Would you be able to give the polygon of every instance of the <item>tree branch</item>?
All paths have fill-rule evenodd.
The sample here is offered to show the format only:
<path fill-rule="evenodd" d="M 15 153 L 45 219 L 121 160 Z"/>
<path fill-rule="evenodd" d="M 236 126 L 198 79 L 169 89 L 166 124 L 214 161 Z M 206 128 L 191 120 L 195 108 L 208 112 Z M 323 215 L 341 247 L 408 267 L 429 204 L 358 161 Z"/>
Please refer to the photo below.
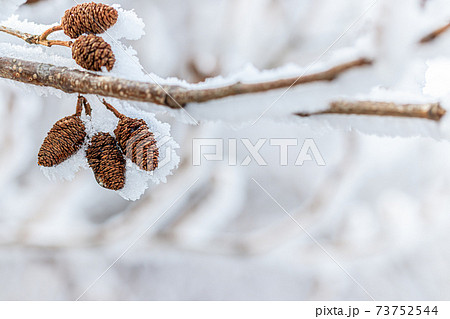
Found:
<path fill-rule="evenodd" d="M 52 32 L 59 30 L 59 26 L 53 27 L 43 33 L 43 35 L 35 35 L 23 32 L 16 30 L 0 25 L 0 31 L 14 36 L 19 38 L 23 40 L 29 44 L 42 45 L 49 47 L 55 45 L 59 45 L 69 47 L 73 46 L 71 41 L 49 40 L 46 39 L 48 35 Z"/>
<path fill-rule="evenodd" d="M 420 41 L 421 44 L 424 44 L 432 41 L 441 35 L 448 30 L 450 30 L 450 21 L 449 23 L 435 30 L 422 38 Z"/>
<path fill-rule="evenodd" d="M 331 81 L 344 72 L 353 68 L 371 64 L 370 60 L 364 58 L 344 63 L 322 72 L 297 77 L 265 82 L 244 84 L 239 82 L 231 85 L 216 88 L 191 90 L 178 86 L 160 86 L 156 84 L 123 79 L 47 64 L 4 57 L 0 57 L 0 77 L 34 85 L 52 87 L 68 93 L 92 94 L 120 99 L 154 103 L 174 108 L 178 108 L 192 102 L 204 102 L 236 95 L 260 92 L 319 81 Z M 336 101 L 331 103 L 329 109 L 320 112 L 310 113 L 297 113 L 296 115 L 304 117 L 325 114 L 351 114 L 406 117 L 421 118 L 439 121 L 446 112 L 438 103 L 416 104 L 400 104 L 385 102 L 361 101 Z"/>
<path fill-rule="evenodd" d="M 162 86 L 153 83 L 134 81 L 67 68 L 44 63 L 35 62 L 5 57 L 0 57 L 0 77 L 16 81 L 34 85 L 52 87 L 68 93 L 94 94 L 106 97 L 112 97 L 120 99 L 154 103 L 174 108 L 178 108 L 192 102 L 203 102 L 237 95 L 260 92 L 320 81 L 331 81 L 341 74 L 353 68 L 370 65 L 372 61 L 366 58 L 362 58 L 338 65 L 322 72 L 284 79 L 257 83 L 237 83 L 222 87 L 207 89 L 187 89 L 180 86 Z"/>
<path fill-rule="evenodd" d="M 351 115 L 349 114 L 364 115 L 391 116 L 401 117 L 420 118 L 438 121 L 445 115 L 446 111 L 441 107 L 439 103 L 411 104 L 399 104 L 387 102 L 365 101 L 335 101 L 330 103 L 329 109 L 323 111 L 311 113 L 297 113 L 296 115 L 303 117 L 307 117 L 316 115 L 333 114 L 342 114 Z"/>

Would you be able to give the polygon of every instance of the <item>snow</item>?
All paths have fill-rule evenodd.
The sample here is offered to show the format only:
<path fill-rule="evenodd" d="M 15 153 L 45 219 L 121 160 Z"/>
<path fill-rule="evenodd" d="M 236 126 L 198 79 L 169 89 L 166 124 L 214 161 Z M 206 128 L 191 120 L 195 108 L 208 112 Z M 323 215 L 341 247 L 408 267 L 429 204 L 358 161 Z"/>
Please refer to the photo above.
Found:
<path fill-rule="evenodd" d="M 120 193 L 100 188 L 85 161 L 82 150 L 62 165 L 46 171 L 58 181 L 48 181 L 36 163 L 38 149 L 53 122 L 74 112 L 76 94 L 0 80 L 0 245 L 1 298 L 5 300 L 51 299 L 74 300 L 129 247 L 125 255 L 82 298 L 89 300 L 346 300 L 367 299 L 367 295 L 318 247 L 252 179 L 259 182 L 332 256 L 378 300 L 448 300 L 450 220 L 450 121 L 448 115 L 439 122 L 407 118 L 327 115 L 304 118 L 292 116 L 293 112 L 322 110 L 334 99 L 421 103 L 438 102 L 449 111 L 448 68 L 450 32 L 426 45 L 418 45 L 419 38 L 450 21 L 449 0 L 428 0 L 422 9 L 420 0 L 381 0 L 318 61 L 311 65 L 374 1 L 370 0 L 205 1 L 201 0 L 128 1 L 106 0 L 123 4 L 118 24 L 101 36 L 112 45 L 118 61 L 112 72 L 98 73 L 192 88 L 211 88 L 238 82 L 252 83 L 325 70 L 335 65 L 362 56 L 374 59 L 374 65 L 350 70 L 333 81 L 293 87 L 280 98 L 285 89 L 188 105 L 184 111 L 141 102 L 107 101 L 129 116 L 143 118 L 156 133 L 163 155 L 172 154 L 168 163 L 149 175 L 127 160 L 126 186 Z M 254 145 L 260 138 L 295 138 L 300 146 L 306 138 L 313 138 L 327 165 L 319 167 L 313 163 L 293 166 L 300 147 L 289 147 L 288 166 L 279 165 L 280 155 L 266 142 L 260 153 L 269 165 L 230 166 L 226 159 L 192 166 L 193 138 L 220 138 L 227 146 L 230 139 L 236 139 L 238 164 L 249 155 L 241 140 L 248 139 Z M 74 4 L 72 0 L 43 0 L 36 4 L 22 7 L 4 23 L 35 33 L 59 21 L 63 12 Z M 0 34 L 0 54 L 79 69 L 67 48 L 47 48 L 28 45 L 10 35 Z M 94 110 L 92 121 L 82 115 L 91 135 L 100 130 L 112 133 L 118 121 L 100 102 L 98 96 L 86 95 Z M 209 79 L 205 80 L 191 68 L 193 62 Z M 50 35 L 52 39 L 67 39 L 61 32 Z M 135 14 L 146 22 L 145 34 Z M 58 178 L 73 178 L 69 183 Z"/>
<path fill-rule="evenodd" d="M 141 38 L 145 34 L 144 29 L 145 25 L 142 19 L 138 17 L 134 10 L 125 10 L 121 8 L 120 4 L 111 5 L 118 11 L 118 19 L 115 25 L 114 25 L 106 31 L 107 35 L 117 40 L 123 38 L 129 40 L 137 40 Z"/>
<path fill-rule="evenodd" d="M 87 147 L 87 139 L 85 142 L 78 152 L 77 152 L 60 164 L 53 167 L 40 167 L 43 174 L 50 180 L 54 181 L 65 180 L 70 181 L 74 179 L 76 173 L 82 168 L 89 169 L 89 167 L 85 158 L 85 154 Z"/>
<path fill-rule="evenodd" d="M 427 63 L 428 68 L 425 75 L 426 81 L 425 85 L 423 89 L 423 93 L 427 94 L 436 98 L 440 98 L 450 94 L 450 59 L 445 58 L 441 57 L 442 58 L 436 58 L 429 61 Z"/>

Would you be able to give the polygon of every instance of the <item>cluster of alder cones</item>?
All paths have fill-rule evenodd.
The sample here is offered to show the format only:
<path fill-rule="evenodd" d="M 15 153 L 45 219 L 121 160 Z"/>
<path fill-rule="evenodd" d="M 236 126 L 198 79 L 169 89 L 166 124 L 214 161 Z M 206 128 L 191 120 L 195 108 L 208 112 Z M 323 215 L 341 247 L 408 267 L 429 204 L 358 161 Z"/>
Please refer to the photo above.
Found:
<path fill-rule="evenodd" d="M 103 100 L 104 105 L 120 119 L 114 132 L 115 137 L 108 133 L 98 132 L 87 141 L 88 145 L 85 154 L 89 165 L 99 185 L 105 188 L 113 190 L 121 190 L 125 184 L 126 158 L 128 158 L 141 169 L 147 171 L 154 171 L 158 166 L 159 151 L 153 134 L 143 119 L 130 118 L 120 113 L 112 106 Z M 91 116 L 91 108 L 85 97 L 79 95 L 75 114 L 64 118 L 56 122 L 46 136 L 38 154 L 38 165 L 46 167 L 52 167 L 62 163 L 81 149 L 86 140 L 87 135 L 85 126 L 81 118 L 83 106 L 87 115 Z"/>
<path fill-rule="evenodd" d="M 103 66 L 109 71 L 113 68 L 116 60 L 110 45 L 102 38 L 96 35 L 104 32 L 116 23 L 118 18 L 118 14 L 117 10 L 110 6 L 104 4 L 91 2 L 77 5 L 67 10 L 61 20 L 61 24 L 48 30 L 41 35 L 41 40 L 45 40 L 49 34 L 56 31 L 63 30 L 66 35 L 75 40 L 74 42 L 64 42 L 66 46 L 72 47 L 72 57 L 76 63 L 86 69 L 94 71 L 100 71 Z"/>

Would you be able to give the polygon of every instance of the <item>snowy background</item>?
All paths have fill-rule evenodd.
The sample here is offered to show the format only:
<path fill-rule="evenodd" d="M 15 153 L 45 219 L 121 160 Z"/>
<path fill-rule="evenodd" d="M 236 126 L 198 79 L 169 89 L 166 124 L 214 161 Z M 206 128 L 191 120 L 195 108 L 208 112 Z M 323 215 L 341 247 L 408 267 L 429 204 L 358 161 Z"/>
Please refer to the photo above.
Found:
<path fill-rule="evenodd" d="M 374 66 L 351 70 L 331 83 L 318 83 L 294 87 L 281 97 L 283 90 L 188 105 L 186 112 L 149 104 L 110 102 L 132 114 L 143 111 L 170 125 L 172 139 L 181 146 L 176 151 L 182 160 L 164 184 L 145 183 L 149 187 L 138 201 L 129 201 L 98 186 L 90 170 L 80 170 L 71 181 L 49 181 L 37 165 L 37 153 L 46 133 L 57 120 L 74 112 L 76 96 L 0 80 L 0 300 L 74 300 L 82 295 L 82 300 L 356 300 L 450 299 L 450 289 L 450 120 L 445 116 L 439 124 L 428 120 L 347 116 L 323 116 L 305 119 L 293 117 L 293 112 L 318 111 L 337 98 L 391 101 L 405 103 L 440 102 L 445 109 L 450 110 L 450 31 L 428 45 L 418 45 L 419 38 L 450 21 L 449 0 L 245 0 L 131 0 L 116 1 L 125 11 L 133 8 L 146 27 L 128 10 L 108 35 L 119 62 L 111 73 L 122 77 L 200 87 L 213 87 L 237 81 L 254 82 L 315 72 L 362 56 L 375 60 Z M 221 138 L 225 140 L 247 138 L 254 144 L 261 138 L 314 139 L 327 166 L 307 162 L 302 166 L 293 165 L 300 149 L 292 147 L 287 167 L 280 165 L 279 154 L 266 145 L 260 150 L 268 165 L 228 166 L 228 160 L 192 165 L 192 140 L 196 138 Z M 76 4 L 71 0 L 44 0 L 20 7 L 12 18 L 16 1 L 1 0 L 3 24 L 25 31 L 37 33 L 58 22 L 66 9 Z M 0 56 L 12 56 L 77 68 L 66 48 L 33 48 L 8 35 L 0 34 Z M 104 111 L 95 97 L 89 97 L 100 119 Z M 249 154 L 238 142 L 238 164 Z M 50 37 L 65 37 L 60 33 Z"/>

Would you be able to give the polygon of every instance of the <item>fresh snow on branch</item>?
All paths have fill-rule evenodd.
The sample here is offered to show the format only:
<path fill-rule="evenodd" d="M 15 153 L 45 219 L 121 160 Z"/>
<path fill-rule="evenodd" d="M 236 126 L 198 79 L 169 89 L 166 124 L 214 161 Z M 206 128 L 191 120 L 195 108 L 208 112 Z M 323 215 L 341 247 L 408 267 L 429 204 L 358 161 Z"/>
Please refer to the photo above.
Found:
<path fill-rule="evenodd" d="M 419 43 L 420 37 L 433 27 L 425 17 L 433 15 L 440 24 L 448 18 L 448 14 L 438 12 L 437 1 L 422 11 L 414 1 L 400 0 L 401 4 L 393 6 L 382 0 L 379 5 L 362 17 L 357 28 L 360 33 L 348 46 L 326 47 L 319 57 L 302 66 L 291 63 L 269 70 L 261 70 L 250 64 L 227 75 L 212 77 L 200 83 L 190 83 L 174 77 L 163 78 L 144 69 L 140 63 L 136 51 L 123 43 L 122 39 L 135 40 L 144 36 L 144 24 L 134 11 L 124 10 L 118 5 L 114 6 L 120 14 L 117 23 L 100 36 L 110 44 L 117 61 L 110 73 L 105 70 L 96 73 L 134 81 L 148 82 L 160 87 L 176 86 L 186 90 L 218 90 L 223 87 L 238 84 L 263 84 L 267 82 L 306 76 L 315 73 L 322 72 L 356 59 L 369 59 L 374 62 L 369 66 L 349 70 L 325 81 L 315 82 L 280 89 L 226 97 L 218 99 L 182 102 L 184 109 L 170 109 L 151 103 L 129 101 L 125 103 L 115 99 L 110 100 L 112 104 L 125 108 L 127 112 L 146 119 L 149 126 L 154 128 L 160 145 L 169 149 L 168 154 L 173 154 L 173 159 L 167 167 L 158 168 L 154 174 L 141 179 L 145 185 L 147 180 L 157 183 L 164 180 L 178 164 L 178 158 L 175 153 L 176 142 L 161 143 L 164 138 L 170 138 L 169 129 L 154 118 L 154 113 L 167 113 L 177 120 L 189 123 L 206 122 L 221 122 L 236 128 L 248 127 L 261 120 L 292 122 L 308 126 L 313 130 L 326 131 L 331 129 L 358 130 L 366 133 L 393 136 L 429 136 L 435 138 L 445 138 L 449 121 L 446 116 L 441 122 L 424 119 L 382 118 L 368 116 L 336 115 L 316 115 L 306 118 L 299 118 L 293 115 L 299 113 L 318 114 L 328 109 L 331 104 L 338 100 L 355 101 L 375 101 L 404 104 L 436 103 L 441 102 L 444 109 L 448 106 L 448 94 L 445 90 L 445 61 L 434 60 L 434 52 Z M 72 58 L 71 49 L 64 47 L 44 47 L 30 45 L 7 34 L 0 34 L 0 56 L 19 59 L 74 69 L 83 70 Z M 32 34 L 40 34 L 52 26 L 19 19 L 11 9 L 8 13 L 9 18 L 1 22 L 4 26 Z M 61 169 L 45 169 L 47 176 L 61 175 L 69 179 L 79 167 L 87 167 L 83 160 L 84 148 L 67 163 L 63 163 Z M 105 112 L 94 113 L 98 119 L 93 118 L 91 130 L 111 132 Z M 54 95 L 66 99 L 69 95 L 49 87 L 39 87 L 22 84 L 20 85 L 40 95 Z M 121 195 L 136 200 L 147 186 L 140 186 L 138 190 L 126 188 Z M 130 169 L 127 179 L 132 180 L 139 174 Z M 49 38 L 66 38 L 62 32 L 57 32 Z M 371 30 L 362 34 L 362 25 Z M 164 103 L 171 97 L 170 92 Z M 97 98 L 88 95 L 90 100 Z"/>

